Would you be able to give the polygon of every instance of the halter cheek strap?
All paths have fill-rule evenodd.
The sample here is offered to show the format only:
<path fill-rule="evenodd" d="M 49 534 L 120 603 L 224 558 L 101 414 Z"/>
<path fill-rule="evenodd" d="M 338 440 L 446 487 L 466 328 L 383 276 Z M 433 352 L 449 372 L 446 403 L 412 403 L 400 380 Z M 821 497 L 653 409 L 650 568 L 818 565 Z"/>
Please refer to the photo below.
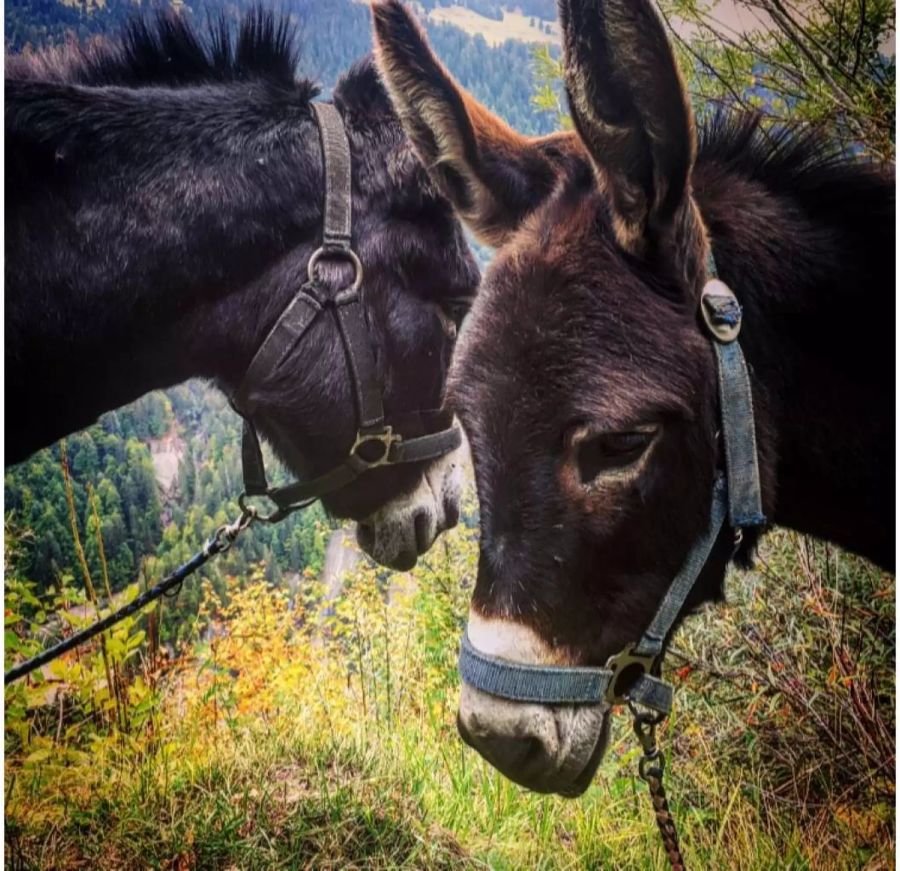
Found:
<path fill-rule="evenodd" d="M 473 647 L 467 633 L 462 638 L 459 666 L 462 681 L 483 692 L 513 701 L 549 704 L 617 704 L 628 701 L 665 715 L 671 708 L 673 693 L 671 685 L 654 676 L 664 645 L 690 593 L 709 558 L 727 518 L 738 539 L 744 528 L 764 526 L 751 387 L 746 363 L 738 341 L 743 312 L 732 291 L 718 277 L 711 253 L 708 263 L 709 280 L 701 293 L 700 312 L 705 329 L 714 344 L 717 364 L 720 414 L 725 451 L 725 471 L 717 476 L 713 489 L 709 519 L 706 529 L 694 543 L 645 632 L 637 642 L 609 660 L 605 668 L 552 666 L 517 663 L 484 654 Z"/>
<path fill-rule="evenodd" d="M 434 410 L 408 413 L 395 421 L 399 424 L 405 420 L 425 435 L 406 439 L 386 424 L 382 398 L 383 388 L 360 296 L 364 268 L 352 247 L 352 183 L 350 146 L 341 116 L 332 104 L 312 103 L 322 147 L 325 188 L 322 246 L 313 253 L 307 268 L 308 277 L 258 348 L 231 403 L 244 420 L 242 450 L 244 490 L 239 503 L 245 507 L 247 497 L 265 496 L 275 504 L 276 510 L 262 520 L 276 521 L 349 484 L 365 472 L 378 466 L 427 461 L 448 454 L 461 445 L 461 435 L 450 416 Z M 286 360 L 316 321 L 327 312 L 331 314 L 343 346 L 352 390 L 358 432 L 344 460 L 320 476 L 281 487 L 271 487 L 267 480 L 259 438 L 252 418 L 258 409 L 252 398 L 253 389 Z M 349 262 L 354 271 L 349 285 L 333 286 L 319 275 L 319 263 L 324 260 Z"/>

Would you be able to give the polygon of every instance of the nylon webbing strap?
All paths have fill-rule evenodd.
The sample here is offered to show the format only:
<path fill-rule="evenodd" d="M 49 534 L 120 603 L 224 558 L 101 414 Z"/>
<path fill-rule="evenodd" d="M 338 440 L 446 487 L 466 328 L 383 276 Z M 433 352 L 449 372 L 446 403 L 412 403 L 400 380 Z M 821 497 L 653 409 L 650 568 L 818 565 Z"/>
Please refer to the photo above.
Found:
<path fill-rule="evenodd" d="M 269 332 L 249 365 L 235 397 L 235 405 L 239 407 L 244 414 L 253 414 L 253 404 L 248 393 L 252 385 L 261 381 L 263 377 L 276 370 L 304 335 L 321 311 L 322 307 L 310 283 L 306 283 L 301 288 Z"/>
<path fill-rule="evenodd" d="M 715 282 L 723 289 L 720 293 L 714 288 L 703 294 L 701 305 L 705 307 L 704 318 L 710 326 L 717 356 L 718 384 L 728 486 L 729 519 L 732 527 L 740 528 L 760 526 L 766 523 L 762 506 L 752 394 L 748 368 L 737 337 L 741 324 L 742 310 L 732 292 L 723 283 Z M 713 280 L 718 278 L 714 257 L 710 254 L 707 265 L 709 275 Z M 722 338 L 720 330 L 724 330 L 727 338 Z"/>
<path fill-rule="evenodd" d="M 720 476 L 713 489 L 713 498 L 709 522 L 705 533 L 694 545 L 680 571 L 671 584 L 650 625 L 634 649 L 634 655 L 656 657 L 661 653 L 665 639 L 675 622 L 696 580 L 707 561 L 723 525 L 727 511 L 727 499 L 725 481 Z"/>
<path fill-rule="evenodd" d="M 459 671 L 465 683 L 485 693 L 514 701 L 549 704 L 597 704 L 607 701 L 607 691 L 614 672 L 608 669 L 589 667 L 573 667 L 516 663 L 486 654 L 473 647 L 466 632 L 462 638 L 459 660 Z M 668 713 L 671 708 L 673 694 L 671 686 L 645 672 L 627 691 L 631 700 L 662 713 Z"/>
<path fill-rule="evenodd" d="M 281 509 L 287 509 L 334 491 L 350 483 L 361 475 L 367 468 L 366 463 L 358 457 L 351 454 L 342 462 L 327 472 L 309 481 L 299 482 L 269 490 L 266 495 Z"/>
<path fill-rule="evenodd" d="M 390 461 L 394 463 L 406 463 L 423 461 L 445 455 L 460 447 L 462 440 L 460 428 L 451 425 L 448 429 L 392 444 L 389 454 Z"/>
<path fill-rule="evenodd" d="M 351 210 L 351 164 L 349 142 L 340 114 L 332 104 L 314 102 L 313 106 L 318 122 L 324 158 L 326 194 L 322 247 L 327 250 L 350 250 L 352 217 Z M 360 432 L 379 431 L 384 427 L 384 415 L 381 395 L 383 386 L 377 376 L 376 362 L 364 316 L 358 289 L 351 289 L 337 295 L 334 301 L 337 308 L 337 324 L 344 341 L 358 415 Z"/>
<path fill-rule="evenodd" d="M 244 490 L 247 495 L 254 496 L 265 495 L 269 488 L 259 439 L 255 428 L 248 419 L 244 417 L 241 450 L 244 485 Z"/>
<path fill-rule="evenodd" d="M 761 496 L 751 389 L 745 359 L 738 342 L 716 345 L 721 412 L 728 484 L 728 495 L 730 524 L 735 528 L 755 527 L 766 524 L 766 518 L 762 511 Z"/>
<path fill-rule="evenodd" d="M 360 433 L 380 431 L 384 428 L 384 416 L 382 400 L 382 383 L 378 376 L 375 358 L 358 291 L 353 290 L 345 301 L 339 293 L 337 300 L 337 325 L 342 336 L 351 377 L 357 409 Z"/>
<path fill-rule="evenodd" d="M 352 222 L 351 205 L 351 164 L 349 143 L 342 119 L 334 105 L 326 103 L 313 103 L 312 107 L 317 119 L 324 160 L 326 198 L 323 225 L 323 247 L 345 249 L 350 247 Z"/>

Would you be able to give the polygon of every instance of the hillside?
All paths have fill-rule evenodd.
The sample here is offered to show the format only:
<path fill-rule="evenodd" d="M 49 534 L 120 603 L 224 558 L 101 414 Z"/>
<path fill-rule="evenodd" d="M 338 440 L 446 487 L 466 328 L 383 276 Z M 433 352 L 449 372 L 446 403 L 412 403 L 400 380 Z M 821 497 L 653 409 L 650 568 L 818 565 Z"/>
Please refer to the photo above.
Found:
<path fill-rule="evenodd" d="M 481 35 L 490 46 L 497 46 L 510 39 L 527 43 L 545 43 L 559 46 L 560 40 L 559 26 L 555 20 L 555 8 L 553 12 L 553 17 L 549 20 L 534 16 L 528 16 L 517 10 L 501 9 L 501 16 L 500 20 L 482 14 L 469 7 L 459 4 L 452 4 L 445 6 L 438 6 L 426 13 L 429 22 L 450 24 L 461 29 L 472 36 Z"/>

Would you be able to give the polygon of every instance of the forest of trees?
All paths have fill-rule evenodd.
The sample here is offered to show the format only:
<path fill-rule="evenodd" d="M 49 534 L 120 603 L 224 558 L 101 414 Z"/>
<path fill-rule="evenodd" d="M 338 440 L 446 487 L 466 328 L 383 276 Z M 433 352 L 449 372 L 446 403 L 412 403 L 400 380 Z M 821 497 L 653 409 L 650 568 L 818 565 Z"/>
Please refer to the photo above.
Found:
<path fill-rule="evenodd" d="M 472 36 L 449 24 L 428 24 L 431 42 L 443 61 L 464 86 L 522 132 L 536 134 L 551 132 L 557 122 L 553 115 L 534 106 L 531 99 L 534 89 L 532 47 L 513 40 L 492 48 L 481 36 Z M 371 22 L 368 6 L 349 0 L 289 0 L 278 7 L 295 18 L 300 34 L 302 50 L 299 73 L 317 79 L 328 91 L 342 72 L 371 49 Z M 27 45 L 36 46 L 63 41 L 70 33 L 82 39 L 92 34 L 117 32 L 131 16 L 157 8 L 159 3 L 148 0 L 109 0 L 101 7 L 68 7 L 55 0 L 12 0 L 5 5 L 6 43 L 8 49 L 19 51 Z M 200 18 L 206 13 L 202 10 L 236 16 L 242 10 L 254 5 L 252 0 L 240 0 L 237 5 L 208 3 L 195 9 Z M 515 8 L 536 7 L 528 13 L 549 19 L 555 18 L 555 0 L 532 0 L 531 4 L 518 2 Z M 482 4 L 467 2 L 473 9 Z"/>
<path fill-rule="evenodd" d="M 82 583 L 61 463 L 64 450 L 72 488 L 75 519 L 89 572 L 97 586 L 102 573 L 97 526 L 99 520 L 110 585 L 114 592 L 137 580 L 152 583 L 192 556 L 220 525 L 235 519 L 235 499 L 240 492 L 240 421 L 220 394 L 197 380 L 165 392 L 154 392 L 127 407 L 104 415 L 97 424 L 37 454 L 5 472 L 6 519 L 19 534 L 20 552 L 17 570 L 46 591 L 67 575 Z M 318 504 L 278 525 L 256 526 L 252 534 L 242 537 L 230 551 L 205 568 L 202 576 L 223 594 L 227 576 L 244 578 L 252 563 L 264 563 L 266 576 L 275 585 L 283 582 L 284 576 L 320 570 L 331 523 Z M 164 500 L 157 485 L 149 441 L 177 432 L 185 444 L 174 493 Z M 187 637 L 201 597 L 200 584 L 188 584 L 168 608 L 163 637 Z"/>

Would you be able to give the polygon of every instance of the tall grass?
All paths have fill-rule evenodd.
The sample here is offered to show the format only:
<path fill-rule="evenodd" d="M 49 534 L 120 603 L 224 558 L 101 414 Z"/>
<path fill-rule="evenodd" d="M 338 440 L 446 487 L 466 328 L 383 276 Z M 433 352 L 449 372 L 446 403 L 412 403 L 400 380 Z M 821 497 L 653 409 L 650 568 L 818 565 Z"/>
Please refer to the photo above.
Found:
<path fill-rule="evenodd" d="M 634 778 L 638 752 L 625 715 L 619 716 L 608 755 L 587 794 L 575 801 L 528 793 L 504 779 L 461 743 L 454 727 L 458 688 L 455 658 L 476 567 L 476 532 L 463 527 L 444 537 L 412 576 L 397 576 L 363 565 L 337 600 L 324 603 L 317 583 L 309 577 L 294 601 L 259 578 L 221 600 L 207 588 L 202 611 L 210 630 L 180 660 L 160 670 L 131 661 L 131 693 L 138 695 L 147 719 L 124 735 L 115 718 L 96 718 L 89 698 L 104 682 L 102 663 L 65 678 L 64 727 L 42 706 L 23 707 L 7 690 L 6 825 L 7 868 L 540 868 L 665 869 L 644 785 Z M 756 571 L 729 576 L 726 604 L 706 609 L 682 627 L 669 658 L 670 677 L 679 685 L 675 711 L 660 736 L 669 759 L 668 786 L 689 867 L 725 869 L 876 869 L 893 867 L 894 579 L 835 549 L 780 531 L 767 537 Z"/>

